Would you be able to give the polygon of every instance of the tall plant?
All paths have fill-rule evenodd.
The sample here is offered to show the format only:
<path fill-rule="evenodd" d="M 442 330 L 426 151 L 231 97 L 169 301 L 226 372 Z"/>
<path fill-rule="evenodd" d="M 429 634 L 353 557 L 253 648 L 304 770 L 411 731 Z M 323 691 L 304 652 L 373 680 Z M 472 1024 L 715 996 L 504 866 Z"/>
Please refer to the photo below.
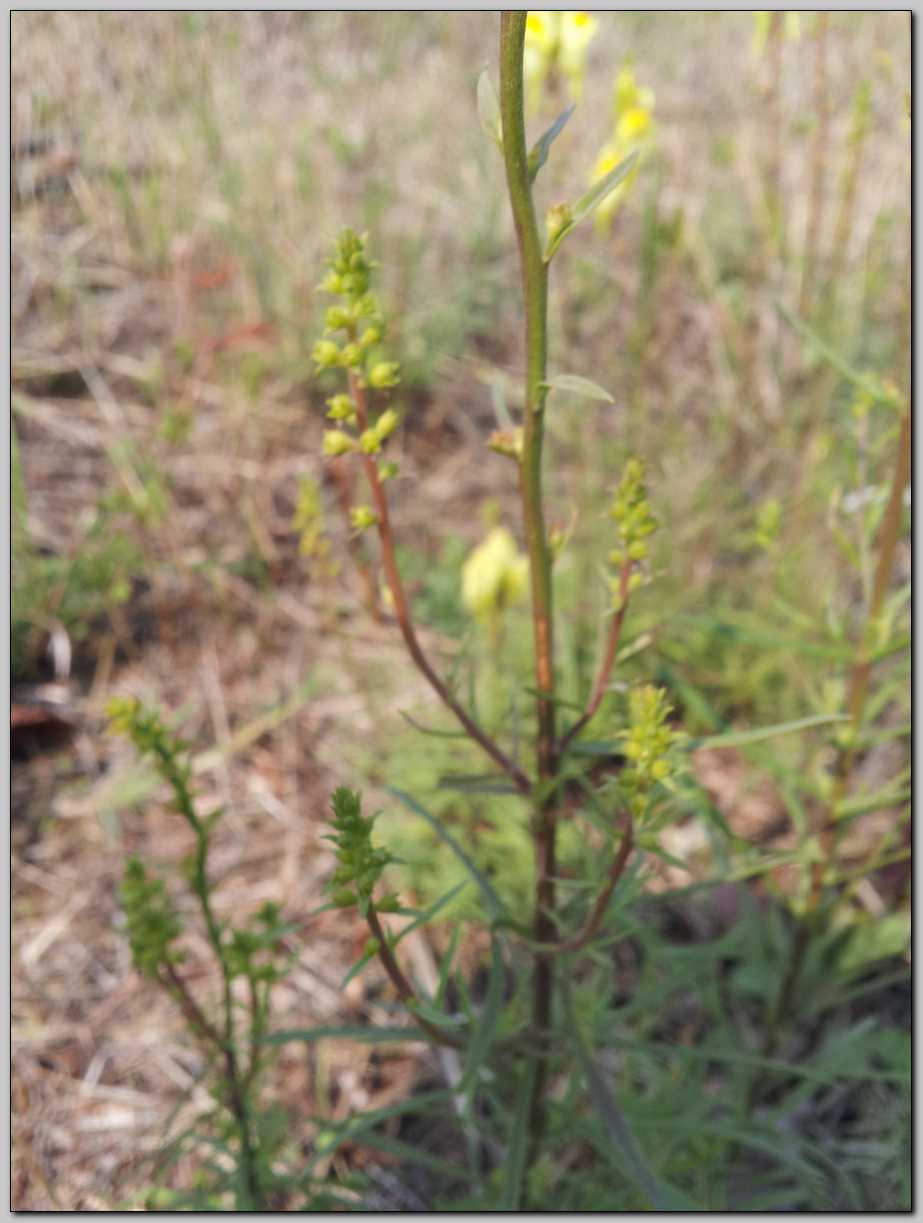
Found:
<path fill-rule="evenodd" d="M 340 299 L 326 313 L 326 332 L 313 351 L 318 370 L 343 370 L 346 387 L 328 400 L 328 415 L 335 426 L 325 434 L 324 453 L 334 461 L 355 453 L 366 476 L 372 504 L 350 507 L 355 530 L 377 530 L 383 574 L 397 623 L 412 661 L 473 742 L 480 746 L 530 808 L 535 860 L 533 912 L 526 942 L 532 959 L 530 1020 L 522 1047 L 527 1051 L 517 1111 L 524 1140 L 508 1201 L 520 1202 L 526 1171 L 536 1166 L 546 1125 L 546 1087 L 555 1051 L 556 961 L 562 954 L 582 950 L 598 932 L 635 844 L 637 827 L 657 805 L 671 769 L 667 754 L 674 740 L 665 694 L 649 685 L 631 693 L 624 747 L 627 763 L 616 780 L 596 787 L 582 779 L 593 807 L 604 812 L 611 857 L 581 923 L 566 933 L 556 891 L 556 844 L 565 783 L 580 774 L 579 741 L 607 695 L 630 596 L 641 582 L 648 538 L 656 526 L 647 498 L 642 462 L 630 459 L 612 500 L 611 607 L 598 670 L 582 712 L 568 727 L 559 727 L 555 656 L 553 551 L 543 507 L 543 450 L 546 403 L 555 387 L 596 395 L 601 389 L 580 376 L 547 374 L 549 269 L 565 238 L 631 173 L 637 157 L 628 156 L 574 203 L 554 205 L 540 228 L 533 194 L 535 181 L 572 110 L 565 111 L 530 149 L 525 132 L 523 68 L 526 13 L 506 12 L 501 16 L 499 97 L 485 74 L 478 88 L 480 117 L 501 150 L 519 251 L 525 322 L 524 408 L 520 427 L 493 435 L 490 447 L 515 461 L 528 563 L 533 633 L 535 727 L 533 767 L 520 764 L 464 706 L 430 661 L 415 629 L 411 606 L 399 571 L 386 483 L 396 470 L 382 452 L 400 420 L 392 407 L 376 413 L 370 397 L 397 384 L 400 370 L 381 348 L 385 325 L 371 285 L 372 269 L 364 239 L 347 230 L 341 235 L 321 288 Z M 371 843 L 373 818 L 362 815 L 359 795 L 342 788 L 333 796 L 334 825 L 339 864 L 332 884 L 334 905 L 357 905 L 371 930 L 365 958 L 378 954 L 392 983 L 428 1035 L 440 1043 L 464 1047 L 484 1043 L 471 1033 L 451 1029 L 429 1001 L 420 997 L 400 967 L 380 914 L 401 909 L 396 895 L 375 899 L 374 888 L 390 857 Z M 514 924 L 486 879 L 477 875 L 497 927 Z M 470 866 L 462 848 L 452 845 Z"/>

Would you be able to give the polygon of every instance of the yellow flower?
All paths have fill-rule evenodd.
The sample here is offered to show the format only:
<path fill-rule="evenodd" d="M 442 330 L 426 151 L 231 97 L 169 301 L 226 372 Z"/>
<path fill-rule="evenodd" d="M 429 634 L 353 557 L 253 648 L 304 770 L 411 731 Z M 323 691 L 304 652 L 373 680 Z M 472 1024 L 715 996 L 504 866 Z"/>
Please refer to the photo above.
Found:
<path fill-rule="evenodd" d="M 652 125 L 652 117 L 649 110 L 638 106 L 634 106 L 626 110 L 618 120 L 616 128 L 616 140 L 619 144 L 630 146 L 639 142 L 650 132 Z"/>
<path fill-rule="evenodd" d="M 581 97 L 588 47 L 598 28 L 598 20 L 586 11 L 529 11 L 526 20 L 524 59 L 524 73 L 527 89 L 529 109 L 535 111 L 541 100 L 541 93 L 547 76 L 555 69 L 559 69 L 567 79 L 571 96 L 576 102 Z"/>
<path fill-rule="evenodd" d="M 639 85 L 633 71 L 630 67 L 623 67 L 616 76 L 613 100 L 613 112 L 616 123 L 625 112 L 635 108 L 652 111 L 655 103 L 655 95 L 651 89 Z"/>
<path fill-rule="evenodd" d="M 598 20 L 585 11 L 565 11 L 560 13 L 560 50 L 559 54 L 561 67 L 569 82 L 571 96 L 577 102 L 582 95 L 583 83 L 588 47 L 598 28 Z"/>
<path fill-rule="evenodd" d="M 485 541 L 473 550 L 464 564 L 462 572 L 462 589 L 464 605 L 475 618 L 487 622 L 495 620 L 505 608 L 522 598 L 526 591 L 528 579 L 528 562 L 526 557 L 518 552 L 512 535 L 506 528 L 498 527 L 490 531 Z"/>
<path fill-rule="evenodd" d="M 650 88 L 640 86 L 631 68 L 623 67 L 615 78 L 613 100 L 614 133 L 612 139 L 603 146 L 590 176 L 591 185 L 605 176 L 637 148 L 643 154 L 654 142 L 655 130 L 653 118 L 654 94 Z M 626 177 L 599 205 L 595 214 L 595 223 L 601 232 L 608 229 L 616 212 L 637 176 L 640 160 Z"/>

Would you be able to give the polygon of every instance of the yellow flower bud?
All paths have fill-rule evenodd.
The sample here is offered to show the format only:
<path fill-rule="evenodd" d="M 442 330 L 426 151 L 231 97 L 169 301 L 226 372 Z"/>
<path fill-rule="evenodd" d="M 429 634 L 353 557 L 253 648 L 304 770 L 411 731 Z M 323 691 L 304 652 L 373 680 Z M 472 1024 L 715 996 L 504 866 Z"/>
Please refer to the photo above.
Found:
<path fill-rule="evenodd" d="M 322 447 L 324 456 L 329 457 L 338 457 L 353 451 L 356 444 L 353 438 L 341 430 L 327 430 L 324 434 Z"/>
<path fill-rule="evenodd" d="M 375 433 L 381 443 L 386 440 L 396 429 L 400 421 L 399 414 L 393 409 L 389 408 L 380 416 L 374 428 Z"/>
<path fill-rule="evenodd" d="M 399 378 L 399 365 L 395 362 L 384 361 L 376 363 L 369 373 L 369 384 L 376 389 L 383 389 L 397 385 Z"/>

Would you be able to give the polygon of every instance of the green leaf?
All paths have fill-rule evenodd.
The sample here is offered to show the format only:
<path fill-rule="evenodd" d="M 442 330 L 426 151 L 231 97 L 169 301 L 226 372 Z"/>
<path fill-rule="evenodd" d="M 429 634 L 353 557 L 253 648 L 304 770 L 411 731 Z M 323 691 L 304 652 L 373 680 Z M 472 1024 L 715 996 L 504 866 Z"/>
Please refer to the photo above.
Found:
<path fill-rule="evenodd" d="M 398 710 L 399 715 L 414 729 L 422 734 L 433 737 L 452 739 L 467 739 L 468 735 L 466 731 L 445 730 L 426 727 L 417 722 L 416 720 L 404 711 Z"/>
<path fill-rule="evenodd" d="M 431 920 L 439 911 L 453 900 L 465 887 L 469 886 L 467 880 L 462 880 L 459 884 L 434 902 L 429 908 L 417 914 L 414 920 L 401 930 L 392 943 L 395 948 L 404 938 L 418 928 Z"/>
<path fill-rule="evenodd" d="M 860 796 L 843 801 L 836 806 L 834 817 L 838 823 L 852 819 L 872 811 L 898 807 L 910 802 L 913 793 L 909 788 L 894 790 L 886 788 L 872 795 Z"/>
<path fill-rule="evenodd" d="M 683 741 L 679 746 L 686 750 L 695 750 L 706 747 L 711 748 L 741 746 L 762 741 L 785 734 L 824 725 L 849 721 L 848 715 L 839 714 L 819 714 L 771 726 L 736 732 L 730 732 Z"/>
<path fill-rule="evenodd" d="M 270 1033 L 263 1037 L 260 1043 L 271 1045 L 280 1045 L 294 1041 L 313 1043 L 325 1039 L 346 1039 L 369 1044 L 408 1043 L 428 1043 L 426 1036 L 415 1026 L 406 1028 L 353 1025 L 327 1026 L 305 1029 L 287 1029 Z"/>
<path fill-rule="evenodd" d="M 836 645 L 813 642 L 768 631 L 723 621 L 715 617 L 694 615 L 683 613 L 671 618 L 673 623 L 686 624 L 713 632 L 731 642 L 738 641 L 759 645 L 773 646 L 787 651 L 804 654 L 808 656 L 848 663 L 853 661 L 854 647 L 850 644 Z"/>
<path fill-rule="evenodd" d="M 400 1159 L 402 1164 L 414 1164 L 428 1169 L 447 1181 L 467 1181 L 471 1175 L 468 1168 L 454 1165 L 445 1160 L 429 1154 L 417 1145 L 376 1132 L 365 1131 L 358 1141 L 360 1145 L 392 1155 Z"/>
<path fill-rule="evenodd" d="M 512 1141 L 506 1154 L 504 1183 L 499 1209 L 504 1212 L 517 1212 L 520 1208 L 520 1196 L 523 1185 L 529 1133 L 529 1119 L 537 1064 L 534 1059 L 530 1059 L 525 1070 L 516 1103 L 515 1116 L 512 1128 Z"/>
<path fill-rule="evenodd" d="M 777 300 L 776 308 L 788 324 L 815 348 L 819 355 L 825 360 L 845 378 L 868 394 L 878 402 L 893 403 L 893 396 L 874 380 L 864 376 L 847 363 L 815 330 L 792 313 L 782 302 Z"/>
<path fill-rule="evenodd" d="M 481 125 L 487 135 L 497 144 L 498 148 L 502 148 L 502 126 L 498 96 L 489 73 L 486 68 L 479 76 L 477 84 L 477 99 L 478 113 Z"/>
<path fill-rule="evenodd" d="M 554 376 L 541 385 L 548 390 L 557 390 L 584 397 L 611 403 L 616 402 L 610 393 L 596 383 L 579 375 L 562 374 Z"/>
<path fill-rule="evenodd" d="M 348 984 L 369 962 L 375 958 L 377 951 L 364 954 L 352 967 L 344 977 L 340 985 L 342 991 Z"/>
<path fill-rule="evenodd" d="M 504 905 L 487 878 L 479 869 L 442 823 L 411 796 L 400 789 L 388 787 L 388 791 L 392 794 L 411 811 L 425 820 L 437 835 L 453 852 L 475 881 L 480 890 L 492 919 L 508 916 Z"/>
<path fill-rule="evenodd" d="M 519 790 L 502 774 L 445 774 L 439 778 L 437 784 L 439 789 L 476 794 L 516 794 Z"/>
<path fill-rule="evenodd" d="M 575 1043 L 579 1062 L 588 1086 L 592 1102 L 621 1158 L 616 1161 L 621 1171 L 626 1172 L 645 1193 L 655 1210 L 667 1212 L 695 1211 L 700 1209 L 670 1185 L 661 1182 L 648 1164 L 635 1139 L 622 1112 L 595 1063 L 574 1011 L 569 979 L 562 976 L 562 989 L 569 1027 Z M 608 1147 L 602 1147 L 602 1153 L 611 1157 L 612 1153 Z"/>
<path fill-rule="evenodd" d="M 494 1039 L 503 1005 L 504 965 L 498 942 L 494 937 L 491 941 L 491 963 L 483 1011 L 470 1043 L 465 1062 L 464 1082 L 472 1091 L 476 1090 L 478 1083 L 478 1074 L 489 1052 Z"/>
<path fill-rule="evenodd" d="M 569 220 L 556 231 L 549 242 L 544 255 L 544 262 L 549 262 L 554 255 L 563 239 L 587 216 L 591 214 L 602 201 L 633 170 L 638 158 L 637 150 L 631 154 L 593 186 L 573 207 Z"/>
<path fill-rule="evenodd" d="M 535 178 L 546 161 L 552 144 L 563 129 L 576 109 L 576 104 L 573 104 L 560 114 L 554 122 L 538 139 L 528 155 L 528 170 L 530 181 L 534 182 Z"/>

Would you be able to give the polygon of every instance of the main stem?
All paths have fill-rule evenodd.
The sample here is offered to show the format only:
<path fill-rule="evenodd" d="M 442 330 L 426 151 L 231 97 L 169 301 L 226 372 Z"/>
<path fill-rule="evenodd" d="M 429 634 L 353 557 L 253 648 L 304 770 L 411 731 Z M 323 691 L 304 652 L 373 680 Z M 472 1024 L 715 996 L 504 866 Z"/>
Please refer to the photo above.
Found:
<path fill-rule="evenodd" d="M 551 558 L 543 515 L 541 479 L 547 350 L 547 298 L 548 268 L 543 258 L 528 169 L 523 100 L 523 61 L 526 12 L 506 11 L 501 14 L 500 65 L 500 104 L 503 154 L 509 195 L 519 248 L 526 320 L 526 386 L 520 485 L 530 572 L 537 699 L 537 747 L 538 797 L 534 818 L 536 866 L 534 937 L 537 944 L 555 941 L 555 804 L 553 783 L 556 772 Z M 554 961 L 548 953 L 536 952 L 533 986 L 533 1020 L 541 1051 L 536 1068 L 530 1114 L 530 1164 L 536 1156 L 544 1124 L 544 1093 L 549 1054 Z"/>

